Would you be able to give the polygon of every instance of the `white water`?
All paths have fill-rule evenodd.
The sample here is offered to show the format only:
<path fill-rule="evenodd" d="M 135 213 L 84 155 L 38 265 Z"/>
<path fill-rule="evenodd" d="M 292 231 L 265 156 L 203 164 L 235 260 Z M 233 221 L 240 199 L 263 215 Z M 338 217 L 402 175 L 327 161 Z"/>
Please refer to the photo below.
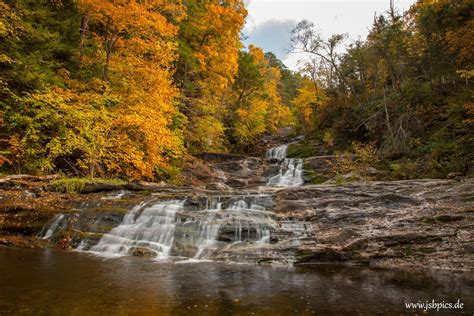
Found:
<path fill-rule="evenodd" d="M 61 225 L 62 221 L 65 217 L 65 215 L 63 214 L 57 214 L 53 219 L 50 225 L 48 226 L 47 227 L 46 231 L 42 237 L 42 239 L 48 239 L 52 237 L 55 232 L 59 227 Z"/>
<path fill-rule="evenodd" d="M 126 195 L 130 193 L 130 191 L 126 190 L 119 190 L 121 191 L 112 192 L 107 195 L 109 196 L 103 197 L 100 199 L 109 200 L 115 200 L 123 198 Z"/>
<path fill-rule="evenodd" d="M 125 215 L 120 225 L 114 228 L 102 237 L 98 244 L 88 250 L 94 253 L 105 256 L 120 256 L 133 254 L 137 247 L 143 248 L 154 253 L 158 259 L 168 258 L 172 255 L 186 257 L 198 260 L 211 259 L 218 250 L 241 242 L 259 243 L 270 243 L 270 231 L 275 229 L 276 224 L 272 218 L 272 214 L 257 204 L 245 201 L 245 197 L 229 198 L 223 207 L 219 197 L 209 198 L 204 210 L 185 211 L 184 201 L 165 201 L 149 205 L 141 204 L 136 206 Z M 76 250 L 84 250 L 86 244 L 82 242 Z M 225 235 L 224 239 L 218 237 Z M 254 199 L 258 200 L 259 196 Z"/>
<path fill-rule="evenodd" d="M 103 236 L 97 245 L 93 246 L 90 250 L 97 253 L 113 255 L 124 255 L 131 254 L 136 246 L 154 251 L 158 258 L 165 258 L 169 256 L 174 239 L 174 235 L 176 224 L 175 213 L 183 208 L 184 201 L 177 201 L 173 200 L 157 203 L 147 207 L 144 203 L 136 206 L 129 212 L 124 217 L 121 224 Z"/>
<path fill-rule="evenodd" d="M 303 175 L 303 159 L 298 159 L 286 158 L 287 156 L 288 145 L 287 144 L 269 149 L 266 154 L 267 158 L 280 159 L 279 168 L 279 172 L 277 175 L 270 177 L 267 183 L 267 186 L 290 187 L 300 186 L 304 184 Z"/>
<path fill-rule="evenodd" d="M 171 256 L 184 257 L 192 261 L 213 259 L 220 253 L 236 245 L 257 244 L 268 244 L 272 239 L 272 232 L 280 231 L 307 230 L 307 228 L 283 227 L 275 221 L 275 215 L 267 210 L 263 205 L 271 205 L 271 196 L 263 194 L 251 195 L 209 196 L 206 201 L 199 200 L 173 200 L 139 204 L 127 213 L 120 224 L 104 235 L 96 245 L 89 248 L 88 243 L 83 241 L 78 246 L 78 250 L 88 250 L 94 253 L 106 256 L 117 256 L 152 253 L 159 259 L 167 258 Z M 287 159 L 288 145 L 282 145 L 271 149 L 267 153 L 267 158 L 278 159 L 279 173 L 268 180 L 267 186 L 298 186 L 303 184 L 303 161 L 299 159 Z M 119 192 L 105 199 L 119 199 L 127 192 Z M 300 236 L 292 232 L 296 237 Z"/>
<path fill-rule="evenodd" d="M 212 258 L 214 254 L 222 248 L 245 242 L 256 243 L 270 243 L 270 231 L 275 228 L 276 224 L 272 218 L 270 212 L 265 211 L 264 207 L 254 203 L 246 202 L 244 197 L 238 197 L 232 201 L 228 201 L 225 206 L 220 202 L 220 198 L 213 198 L 208 202 L 208 206 L 205 210 L 194 212 L 192 217 L 188 218 L 182 225 L 183 229 L 188 233 L 183 242 L 197 247 L 197 251 L 192 259 L 207 259 Z"/>

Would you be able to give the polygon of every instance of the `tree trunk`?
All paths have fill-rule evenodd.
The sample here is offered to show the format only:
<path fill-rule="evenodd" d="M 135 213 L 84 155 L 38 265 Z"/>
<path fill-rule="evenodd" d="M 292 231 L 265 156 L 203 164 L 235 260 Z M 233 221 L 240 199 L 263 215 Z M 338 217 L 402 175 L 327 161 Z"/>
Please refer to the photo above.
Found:
<path fill-rule="evenodd" d="M 88 33 L 89 25 L 89 15 L 88 13 L 84 13 L 86 14 L 82 17 L 81 24 L 80 32 L 81 34 L 80 42 L 79 55 L 79 60 L 81 63 L 81 59 L 82 57 L 85 44 L 85 41 Z"/>

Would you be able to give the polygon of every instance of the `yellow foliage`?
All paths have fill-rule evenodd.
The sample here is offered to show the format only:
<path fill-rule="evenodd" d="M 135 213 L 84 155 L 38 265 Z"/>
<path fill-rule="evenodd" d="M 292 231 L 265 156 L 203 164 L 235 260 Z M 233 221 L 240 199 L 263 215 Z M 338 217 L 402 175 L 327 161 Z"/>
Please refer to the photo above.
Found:
<path fill-rule="evenodd" d="M 155 0 L 151 1 L 81 0 L 79 5 L 83 12 L 88 15 L 93 23 L 99 24 L 106 30 L 98 34 L 93 34 L 93 41 L 103 47 L 102 56 L 106 77 L 110 83 L 110 95 L 119 102 L 112 110 L 114 119 L 111 123 L 111 132 L 113 136 L 110 140 L 110 155 L 106 163 L 109 170 L 114 172 L 123 173 L 136 178 L 152 178 L 156 167 L 166 167 L 168 159 L 180 157 L 183 153 L 183 146 L 180 133 L 171 129 L 172 121 L 178 113 L 174 100 L 179 94 L 172 82 L 173 64 L 177 57 L 175 38 L 178 28 L 169 22 L 160 11 L 173 9 L 168 1 Z M 181 6 L 175 5 L 176 10 L 180 10 Z"/>
<path fill-rule="evenodd" d="M 193 84 L 197 87 L 199 92 L 190 96 L 186 102 L 193 104 L 190 116 L 190 123 L 187 136 L 194 147 L 204 150 L 212 150 L 221 149 L 223 145 L 224 131 L 222 122 L 226 114 L 226 98 L 238 69 L 238 51 L 242 46 L 239 36 L 241 29 L 244 24 L 247 12 L 241 0 L 228 0 L 223 5 L 221 1 L 213 0 L 206 3 L 203 10 L 190 12 L 183 23 L 186 24 L 186 30 L 193 30 L 183 35 L 188 44 L 193 50 L 192 54 L 198 63 L 197 71 L 198 75 Z M 196 7 L 203 6 L 199 3 Z"/>
<path fill-rule="evenodd" d="M 301 89 L 299 87 L 297 97 L 293 101 L 293 105 L 295 113 L 300 123 L 307 132 L 314 124 L 315 117 L 314 117 L 317 110 L 324 107 L 328 103 L 328 98 L 325 94 L 323 90 L 319 88 L 311 79 L 305 78 L 302 84 Z"/>
<path fill-rule="evenodd" d="M 342 176 L 351 173 L 353 177 L 358 178 L 356 177 L 368 178 L 370 174 L 370 169 L 373 168 L 378 161 L 377 150 L 373 144 L 362 144 L 358 142 L 353 142 L 352 144 L 351 151 L 347 151 L 336 155 L 335 161 L 327 161 L 331 167 L 332 173 L 337 176 Z"/>
<path fill-rule="evenodd" d="M 265 57 L 263 50 L 250 44 L 248 54 L 251 56 L 253 65 L 243 65 L 241 66 L 256 69 L 251 66 L 257 67 L 258 73 L 241 74 L 244 76 L 254 76 L 253 80 L 261 83 L 261 87 L 249 87 L 246 83 L 249 78 L 239 78 L 244 84 L 234 92 L 235 111 L 233 129 L 233 133 L 238 145 L 246 145 L 254 143 L 258 137 L 267 132 L 273 132 L 282 126 L 287 126 L 293 124 L 293 117 L 289 108 L 283 105 L 277 88 L 281 78 L 280 70 L 275 67 L 271 67 Z"/>

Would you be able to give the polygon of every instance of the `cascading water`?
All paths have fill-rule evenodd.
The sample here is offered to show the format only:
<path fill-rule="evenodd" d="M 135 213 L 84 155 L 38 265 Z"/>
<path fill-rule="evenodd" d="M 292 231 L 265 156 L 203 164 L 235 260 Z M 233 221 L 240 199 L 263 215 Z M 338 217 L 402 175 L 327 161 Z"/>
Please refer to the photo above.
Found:
<path fill-rule="evenodd" d="M 57 214 L 50 222 L 42 231 L 40 235 L 42 239 L 47 239 L 51 238 L 56 231 L 59 230 L 64 223 L 64 219 L 66 218 L 65 214 Z"/>
<path fill-rule="evenodd" d="M 249 250 L 250 259 L 252 250 L 264 257 L 272 252 L 270 244 L 282 242 L 286 245 L 296 242 L 310 234 L 313 228 L 305 223 L 285 218 L 268 210 L 273 206 L 272 194 L 255 193 L 241 194 L 188 196 L 180 200 L 157 200 L 152 197 L 134 207 L 122 217 L 115 218 L 115 222 L 121 221 L 119 225 L 102 235 L 100 241 L 96 240 L 97 233 L 103 233 L 102 227 L 109 224 L 108 220 L 101 224 L 101 216 L 94 221 L 96 231 L 82 239 L 76 249 L 106 256 L 122 256 L 127 255 L 154 256 L 160 259 L 171 257 L 199 260 L 230 258 L 238 261 L 242 260 L 241 254 Z M 266 155 L 267 159 L 277 159 L 278 174 L 268 178 L 267 186 L 293 187 L 303 185 L 303 163 L 301 159 L 287 159 L 288 144 L 269 149 Z M 51 220 L 49 225 L 43 230 L 42 238 L 51 238 L 58 230 L 67 226 L 66 216 L 60 214 Z M 120 203 L 122 197 L 132 192 L 122 191 L 110 194 L 102 199 L 107 204 Z"/>
<path fill-rule="evenodd" d="M 168 257 L 174 240 L 174 235 L 176 224 L 175 213 L 183 208 L 184 201 L 178 201 L 174 200 L 161 202 L 148 206 L 145 204 L 140 204 L 136 206 L 124 216 L 122 223 L 103 236 L 97 245 L 93 246 L 90 251 L 103 254 L 116 255 L 124 255 L 131 254 L 139 248 L 145 248 L 155 253 L 160 258 Z"/>
<path fill-rule="evenodd" d="M 287 158 L 288 143 L 280 146 L 269 149 L 266 154 L 266 157 L 272 159 L 279 159 L 279 172 L 277 175 L 270 177 L 267 183 L 267 187 L 268 186 L 291 187 L 300 186 L 304 184 L 303 175 L 303 159 L 297 159 Z"/>
<path fill-rule="evenodd" d="M 199 259 L 211 259 L 220 250 L 241 243 L 269 243 L 271 231 L 276 229 L 276 223 L 271 212 L 265 210 L 264 206 L 258 204 L 260 199 L 270 199 L 268 195 L 258 195 L 254 196 L 241 196 L 215 197 L 209 198 L 202 210 L 186 210 L 186 201 L 163 201 L 152 204 L 141 204 L 136 206 L 125 215 L 120 225 L 103 235 L 98 244 L 88 250 L 94 253 L 107 256 L 118 256 L 134 254 L 138 251 L 142 253 L 152 253 L 159 258 L 166 258 L 172 256 Z M 77 250 L 86 250 L 85 243 L 81 243 Z"/>
<path fill-rule="evenodd" d="M 212 198 L 207 209 L 195 212 L 192 212 L 192 217 L 186 218 L 185 222 L 181 224 L 177 231 L 183 231 L 184 233 L 177 237 L 178 242 L 190 246 L 194 246 L 197 250 L 193 256 L 194 259 L 205 259 L 212 258 L 215 252 L 223 248 L 242 243 L 269 243 L 271 231 L 276 229 L 276 223 L 271 212 L 265 210 L 264 206 L 258 204 L 259 198 L 270 198 L 269 196 L 261 195 L 263 196 L 242 197 L 244 196 L 232 197 L 224 203 L 219 201 L 220 197 Z"/>

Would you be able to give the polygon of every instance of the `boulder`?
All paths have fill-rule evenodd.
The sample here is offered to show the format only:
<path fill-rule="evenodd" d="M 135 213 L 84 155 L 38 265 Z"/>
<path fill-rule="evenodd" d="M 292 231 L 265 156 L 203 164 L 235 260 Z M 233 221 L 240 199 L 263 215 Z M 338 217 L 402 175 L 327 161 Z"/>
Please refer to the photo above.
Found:
<path fill-rule="evenodd" d="M 463 176 L 463 173 L 457 172 L 452 172 L 447 175 L 447 179 L 455 179 Z"/>
<path fill-rule="evenodd" d="M 229 186 L 233 188 L 242 188 L 248 185 L 248 180 L 244 179 L 242 179 L 232 178 L 234 179 L 230 179 L 225 183 Z"/>
<path fill-rule="evenodd" d="M 233 189 L 229 186 L 223 183 L 219 182 L 214 182 L 207 184 L 206 187 L 207 190 L 224 191 L 232 190 Z"/>
<path fill-rule="evenodd" d="M 155 257 L 157 256 L 156 252 L 148 248 L 142 247 L 133 247 L 129 249 L 129 254 L 133 256 L 140 257 Z"/>

